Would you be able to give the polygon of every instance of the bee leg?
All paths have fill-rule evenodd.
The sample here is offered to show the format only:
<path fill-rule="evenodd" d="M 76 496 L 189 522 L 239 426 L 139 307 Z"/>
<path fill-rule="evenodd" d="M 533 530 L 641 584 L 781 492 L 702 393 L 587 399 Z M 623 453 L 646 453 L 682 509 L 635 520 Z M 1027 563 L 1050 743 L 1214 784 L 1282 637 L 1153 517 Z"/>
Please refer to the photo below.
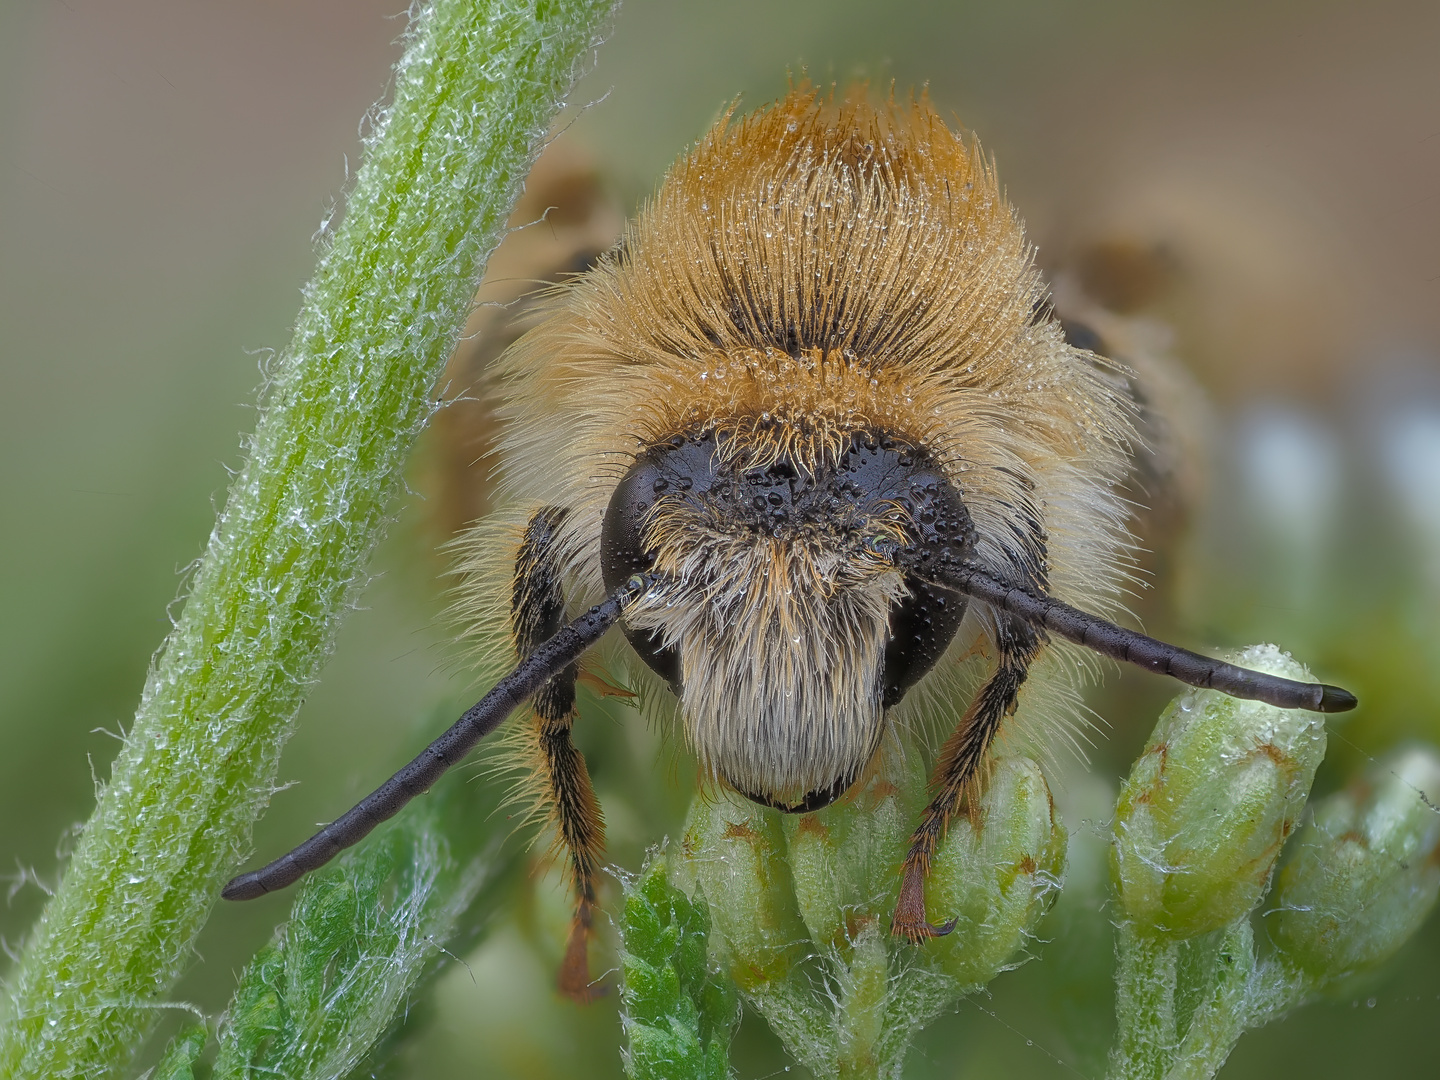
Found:
<path fill-rule="evenodd" d="M 936 793 L 923 812 L 902 867 L 902 884 L 890 930 L 914 943 L 951 932 L 955 920 L 936 926 L 927 920 L 923 887 L 932 859 L 951 816 L 959 810 L 965 794 L 972 787 L 994 737 L 1004 720 L 1014 711 L 1019 690 L 1044 641 L 1037 631 L 1021 621 L 1001 615 L 997 621 L 998 668 L 980 691 L 943 749 L 931 787 Z"/>
<path fill-rule="evenodd" d="M 542 720 L 540 740 L 561 841 L 570 856 L 572 881 L 576 904 L 565 954 L 558 976 L 558 987 L 564 995 L 578 1001 L 588 1001 L 604 991 L 591 987 L 588 960 L 588 942 L 591 934 L 595 901 L 595 882 L 604 846 L 603 821 L 583 757 L 570 740 L 570 730 L 574 712 L 559 721 Z"/>
<path fill-rule="evenodd" d="M 559 991 L 574 1000 L 587 1001 L 596 995 L 589 978 L 588 947 L 595 904 L 595 881 L 604 848 L 604 824 L 584 759 L 569 737 L 576 717 L 575 689 L 579 671 L 573 664 L 551 679 L 532 699 L 532 721 L 537 727 L 540 758 L 535 767 L 543 773 L 542 790 L 569 861 L 576 906 L 566 951 L 558 977 Z M 565 624 L 561 569 L 554 539 L 566 511 L 551 506 L 534 512 L 527 527 L 517 556 L 512 590 L 511 623 L 517 654 L 526 655 Z"/>

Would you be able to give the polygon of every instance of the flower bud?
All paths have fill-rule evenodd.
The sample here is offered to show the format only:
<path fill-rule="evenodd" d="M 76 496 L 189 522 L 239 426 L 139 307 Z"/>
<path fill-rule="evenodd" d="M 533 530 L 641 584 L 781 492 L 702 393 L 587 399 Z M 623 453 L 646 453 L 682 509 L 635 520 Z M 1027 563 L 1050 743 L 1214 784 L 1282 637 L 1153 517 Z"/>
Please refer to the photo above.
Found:
<path fill-rule="evenodd" d="M 697 884 L 708 900 L 712 921 L 728 944 L 732 977 L 741 989 L 748 992 L 782 980 L 805 954 L 806 930 L 797 912 L 783 833 L 776 815 L 728 793 L 718 793 L 712 798 L 695 798 L 683 835 L 677 876 L 683 889 Z"/>
<path fill-rule="evenodd" d="M 975 820 L 963 814 L 951 821 L 946 837 L 934 859 L 926 886 L 926 905 L 932 922 L 955 921 L 952 933 L 926 943 L 941 969 L 964 986 L 983 985 L 1003 970 L 1057 893 L 1064 874 L 1067 836 L 1054 808 L 1047 785 L 1038 765 L 1027 758 L 998 759 Z"/>
<path fill-rule="evenodd" d="M 789 1051 L 817 1076 L 896 1076 L 913 1035 L 964 993 L 1003 970 L 1057 890 L 1064 865 L 1066 841 L 1038 766 L 1026 759 L 999 760 L 977 812 L 954 819 L 932 862 L 925 892 L 932 920 L 954 922 L 953 932 L 914 947 L 889 933 L 903 862 L 925 793 L 924 763 L 918 756 L 896 754 L 844 799 L 814 814 L 780 815 L 721 791 L 693 803 L 671 881 L 692 897 L 706 897 L 726 968 L 751 1006 L 764 1017 Z M 669 982 L 656 993 L 666 1001 L 675 997 Z"/>
<path fill-rule="evenodd" d="M 849 799 L 813 814 L 785 816 L 782 821 L 799 912 L 814 943 L 847 952 L 870 923 L 887 926 L 899 891 L 899 867 L 924 798 L 924 777 L 915 754 L 914 761 L 876 775 Z"/>
<path fill-rule="evenodd" d="M 1440 895 L 1440 768 L 1440 756 L 1428 747 L 1417 747 L 1376 765 L 1361 782 L 1314 805 L 1313 815 L 1298 835 L 1294 854 L 1280 874 L 1269 924 L 1276 944 L 1293 962 L 1312 976 L 1326 981 L 1379 964 L 1395 952 L 1418 928 Z"/>
<path fill-rule="evenodd" d="M 1262 897 L 1282 846 L 1293 829 L 1325 751 L 1325 721 L 1317 714 L 1232 698 L 1217 691 L 1189 690 L 1170 703 L 1121 791 L 1117 809 L 1112 856 L 1112 875 L 1122 910 L 1137 928 L 1187 938 L 1218 929 L 1247 914 Z M 1240 665 L 1299 681 L 1311 679 L 1308 670 L 1272 645 L 1250 647 L 1229 658 Z"/>

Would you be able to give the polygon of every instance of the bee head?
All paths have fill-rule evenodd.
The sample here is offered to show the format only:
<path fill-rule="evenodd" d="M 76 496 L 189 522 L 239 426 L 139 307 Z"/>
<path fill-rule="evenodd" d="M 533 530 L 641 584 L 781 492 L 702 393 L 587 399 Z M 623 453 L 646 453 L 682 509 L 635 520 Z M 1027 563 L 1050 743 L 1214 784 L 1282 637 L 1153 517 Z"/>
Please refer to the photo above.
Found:
<path fill-rule="evenodd" d="M 964 617 L 965 599 L 903 575 L 881 551 L 887 542 L 942 548 L 952 557 L 967 558 L 976 543 L 973 523 L 958 492 L 923 448 L 884 432 L 857 430 L 811 444 L 779 447 L 762 426 L 741 435 L 711 428 L 676 435 L 642 449 L 612 495 L 601 530 L 602 567 L 608 589 L 639 572 L 659 570 L 667 584 L 629 610 L 624 631 L 637 653 L 680 696 L 688 735 L 708 773 L 758 802 L 795 812 L 814 810 L 835 800 L 857 780 L 882 740 L 885 710 L 898 703 L 944 653 Z"/>

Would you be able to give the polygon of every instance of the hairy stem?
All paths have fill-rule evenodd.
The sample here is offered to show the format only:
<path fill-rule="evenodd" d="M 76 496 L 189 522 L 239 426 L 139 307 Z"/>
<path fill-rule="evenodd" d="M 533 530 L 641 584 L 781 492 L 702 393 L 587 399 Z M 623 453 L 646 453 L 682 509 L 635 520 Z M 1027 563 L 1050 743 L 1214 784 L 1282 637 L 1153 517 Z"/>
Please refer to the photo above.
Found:
<path fill-rule="evenodd" d="M 17 1077 L 104 1076 L 122 1067 L 151 1028 L 225 879 L 247 854 L 252 824 L 270 797 L 280 753 L 306 687 L 315 679 L 364 562 L 383 530 L 408 451 L 433 410 L 431 393 L 540 141 L 612 6 L 612 0 L 439 0 L 414 10 L 390 105 L 377 115 L 346 211 L 305 293 L 293 340 L 272 374 L 249 455 L 212 533 L 182 614 L 151 669 L 132 730 L 56 895 L 50 902 L 13 975 L 0 1037 L 0 1076 Z"/>
<path fill-rule="evenodd" d="M 1192 1016 L 1179 1047 L 1174 1064 L 1166 1074 L 1167 1080 L 1210 1080 L 1224 1063 L 1242 1033 L 1250 1023 L 1248 994 L 1255 971 L 1255 957 L 1253 933 L 1248 917 L 1241 917 L 1223 931 L 1206 995 Z"/>
<path fill-rule="evenodd" d="M 1260 1027 L 1303 1003 L 1317 988 L 1308 976 L 1277 958 L 1257 962 L 1252 928 L 1248 919 L 1239 919 L 1224 931 L 1207 997 L 1196 1010 L 1166 1080 L 1210 1080 L 1220 1071 L 1243 1032 Z"/>
<path fill-rule="evenodd" d="M 1118 1029 L 1109 1075 L 1115 1080 L 1158 1080 L 1166 1074 L 1178 1044 L 1174 1003 L 1178 977 L 1179 944 L 1169 938 L 1137 931 L 1130 923 L 1121 923 L 1117 928 L 1116 1006 Z"/>

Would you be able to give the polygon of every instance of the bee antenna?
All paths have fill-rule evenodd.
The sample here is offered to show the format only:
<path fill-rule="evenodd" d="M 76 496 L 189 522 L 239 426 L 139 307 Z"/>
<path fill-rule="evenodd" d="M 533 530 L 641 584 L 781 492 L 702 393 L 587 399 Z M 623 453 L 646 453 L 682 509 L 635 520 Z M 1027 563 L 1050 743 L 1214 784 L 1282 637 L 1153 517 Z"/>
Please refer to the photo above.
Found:
<path fill-rule="evenodd" d="M 321 867 L 341 851 L 359 842 L 382 822 L 394 816 L 415 797 L 423 793 L 517 708 L 541 689 L 548 680 L 576 660 L 616 622 L 624 608 L 656 583 L 655 574 L 636 574 L 599 604 L 569 623 L 527 656 L 477 703 L 408 764 L 350 810 L 285 855 L 257 870 L 238 875 L 226 884 L 221 894 L 226 900 L 248 900 L 288 886 L 308 872 Z"/>
<path fill-rule="evenodd" d="M 1135 665 L 1197 687 L 1215 689 L 1235 697 L 1257 700 L 1282 708 L 1328 713 L 1347 712 L 1358 705 L 1355 695 L 1339 687 L 1321 683 L 1305 683 L 1247 669 L 1170 644 L 1120 626 L 1056 600 L 1008 583 L 967 562 L 947 565 L 943 570 L 928 568 L 910 571 L 926 583 L 987 602 L 1049 632 L 1111 658 Z"/>

